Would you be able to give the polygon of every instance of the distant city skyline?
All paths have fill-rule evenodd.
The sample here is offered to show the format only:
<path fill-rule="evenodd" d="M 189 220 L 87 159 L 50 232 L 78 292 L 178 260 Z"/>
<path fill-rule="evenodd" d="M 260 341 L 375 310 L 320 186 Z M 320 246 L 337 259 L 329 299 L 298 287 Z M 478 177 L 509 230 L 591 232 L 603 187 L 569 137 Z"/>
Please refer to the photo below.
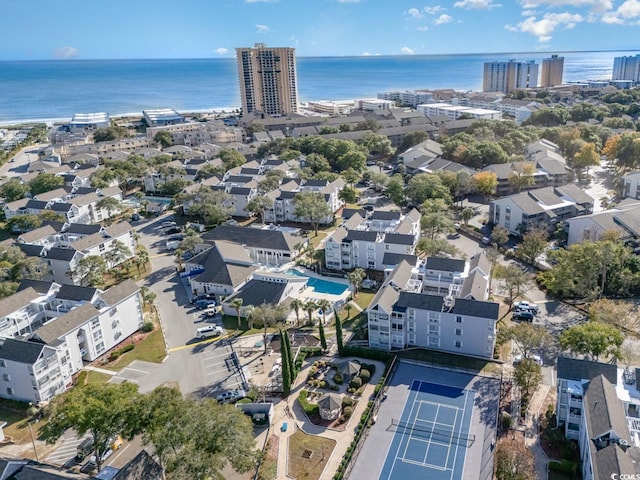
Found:
<path fill-rule="evenodd" d="M 189 58 L 234 58 L 236 48 L 260 42 L 272 47 L 294 47 L 298 56 L 432 55 L 473 53 L 594 51 L 599 50 L 637 50 L 640 16 L 640 0 L 523 0 L 501 3 L 497 0 L 465 0 L 430 2 L 409 0 L 223 0 L 214 2 L 209 0 L 140 0 L 136 2 L 113 0 L 108 5 L 76 0 L 68 0 L 62 4 L 32 0 L 4 0 L 2 5 L 3 27 L 0 31 L 0 60 L 100 59 Z"/>

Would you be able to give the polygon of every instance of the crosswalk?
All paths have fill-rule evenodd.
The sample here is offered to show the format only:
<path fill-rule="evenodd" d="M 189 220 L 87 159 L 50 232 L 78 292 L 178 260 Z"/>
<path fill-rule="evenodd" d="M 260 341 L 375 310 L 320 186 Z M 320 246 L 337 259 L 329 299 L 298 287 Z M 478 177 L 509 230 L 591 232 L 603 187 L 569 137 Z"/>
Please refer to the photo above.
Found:
<path fill-rule="evenodd" d="M 46 462 L 58 465 L 64 465 L 75 457 L 77 450 L 77 446 L 86 438 L 90 437 L 89 433 L 82 437 L 77 437 L 76 433 L 72 433 L 67 436 L 63 437 L 63 444 L 53 452 L 46 458 Z"/>

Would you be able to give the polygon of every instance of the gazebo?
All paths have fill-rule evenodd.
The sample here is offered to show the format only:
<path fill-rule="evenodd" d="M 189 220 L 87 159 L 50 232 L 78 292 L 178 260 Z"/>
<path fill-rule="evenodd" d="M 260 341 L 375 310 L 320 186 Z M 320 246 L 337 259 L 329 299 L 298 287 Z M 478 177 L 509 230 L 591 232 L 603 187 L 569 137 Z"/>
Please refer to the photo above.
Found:
<path fill-rule="evenodd" d="M 342 376 L 345 381 L 348 381 L 359 374 L 361 368 L 361 364 L 357 362 L 353 361 L 346 361 L 337 365 L 337 370 Z"/>
<path fill-rule="evenodd" d="M 341 413 L 342 403 L 342 398 L 340 395 L 333 393 L 329 393 L 324 395 L 318 400 L 319 412 L 322 419 L 327 420 L 333 420 L 339 417 Z"/>

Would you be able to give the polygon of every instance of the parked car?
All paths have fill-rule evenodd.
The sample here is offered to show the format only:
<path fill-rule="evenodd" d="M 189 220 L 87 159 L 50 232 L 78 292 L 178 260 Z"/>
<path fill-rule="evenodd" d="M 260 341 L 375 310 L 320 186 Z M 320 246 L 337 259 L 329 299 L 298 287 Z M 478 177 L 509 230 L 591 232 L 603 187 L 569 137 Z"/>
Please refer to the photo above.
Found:
<path fill-rule="evenodd" d="M 543 366 L 543 361 L 541 357 L 538 355 L 534 354 L 527 357 L 537 363 L 538 365 Z M 520 354 L 513 356 L 513 361 L 514 365 L 518 364 L 519 363 L 523 360 L 523 356 Z"/>
<path fill-rule="evenodd" d="M 530 311 L 534 314 L 538 314 L 539 308 L 537 304 L 528 302 L 529 301 L 520 301 L 522 302 L 517 302 L 513 304 L 513 307 L 514 311 Z"/>
<path fill-rule="evenodd" d="M 530 311 L 526 310 L 519 310 L 521 311 L 517 311 L 512 315 L 512 319 L 515 321 L 528 321 L 532 322 L 534 318 L 534 314 Z"/>
<path fill-rule="evenodd" d="M 87 437 L 78 445 L 75 458 L 78 462 L 82 461 L 86 456 L 93 452 L 93 448 L 94 444 L 93 437 Z"/>
<path fill-rule="evenodd" d="M 210 306 L 215 306 L 216 304 L 215 300 L 203 298 L 204 299 L 200 299 L 196 300 L 195 304 L 196 308 L 200 310 L 208 308 Z"/>
<path fill-rule="evenodd" d="M 216 397 L 216 400 L 220 403 L 227 403 L 236 401 L 246 396 L 246 392 L 242 389 L 236 389 L 234 390 L 229 390 L 224 392 Z"/>
<path fill-rule="evenodd" d="M 489 237 L 483 236 L 481 240 L 481 243 L 485 245 L 489 245 L 491 243 L 491 239 Z"/>
<path fill-rule="evenodd" d="M 165 235 L 170 235 L 177 234 L 182 232 L 181 228 L 176 226 L 173 226 L 164 231 Z"/>
<path fill-rule="evenodd" d="M 203 327 L 198 328 L 196 332 L 196 338 L 200 339 L 204 338 L 215 337 L 222 335 L 223 331 L 222 327 L 215 325 L 208 325 Z"/>
<path fill-rule="evenodd" d="M 176 227 L 177 226 L 176 222 L 172 221 L 164 221 L 163 223 L 162 221 L 161 227 L 164 228 Z"/>
<path fill-rule="evenodd" d="M 140 216 L 138 213 L 135 213 L 131 215 L 131 221 L 139 221 L 141 217 Z"/>

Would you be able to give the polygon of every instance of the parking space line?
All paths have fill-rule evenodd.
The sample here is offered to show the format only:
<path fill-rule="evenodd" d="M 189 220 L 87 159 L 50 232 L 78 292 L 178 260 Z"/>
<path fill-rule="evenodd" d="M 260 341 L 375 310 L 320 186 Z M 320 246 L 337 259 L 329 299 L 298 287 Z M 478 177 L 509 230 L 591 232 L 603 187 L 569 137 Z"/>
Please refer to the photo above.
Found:
<path fill-rule="evenodd" d="M 228 357 L 231 353 L 227 351 L 222 351 L 222 352 L 214 354 L 202 355 L 203 360 L 206 361 L 213 359 L 215 359 L 221 357 Z"/>
<path fill-rule="evenodd" d="M 124 381 L 131 382 L 138 384 L 139 382 L 138 380 L 132 379 L 126 377 L 120 376 L 115 376 L 111 378 L 118 379 L 120 379 Z"/>
<path fill-rule="evenodd" d="M 172 348 L 167 351 L 170 353 L 189 348 L 194 348 L 194 347 L 199 345 L 213 343 L 221 340 L 226 338 L 231 334 L 227 334 L 216 338 L 210 339 L 209 339 L 199 342 Z"/>
<path fill-rule="evenodd" d="M 125 367 L 121 370 L 129 370 L 141 373 L 146 375 L 146 374 L 150 373 L 148 371 L 144 371 L 130 367 L 126 366 L 128 367 Z"/>

